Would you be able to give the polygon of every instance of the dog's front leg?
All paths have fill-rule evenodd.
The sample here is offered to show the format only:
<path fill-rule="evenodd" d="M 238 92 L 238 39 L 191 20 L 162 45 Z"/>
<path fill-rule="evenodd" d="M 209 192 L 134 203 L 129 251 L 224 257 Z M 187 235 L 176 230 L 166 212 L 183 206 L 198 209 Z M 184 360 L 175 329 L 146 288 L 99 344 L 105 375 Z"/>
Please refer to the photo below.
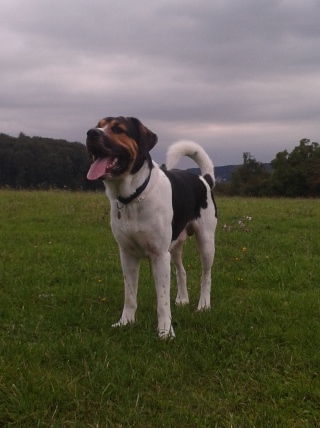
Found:
<path fill-rule="evenodd" d="M 175 337 L 174 331 L 172 326 L 170 302 L 170 259 L 171 257 L 169 252 L 164 252 L 166 253 L 153 255 L 150 257 L 156 289 L 157 297 L 158 332 L 160 338 L 163 339 L 171 338 Z"/>
<path fill-rule="evenodd" d="M 137 295 L 138 285 L 139 267 L 140 263 L 138 258 L 136 258 L 129 254 L 121 250 L 120 249 L 120 254 L 121 262 L 124 278 L 124 305 L 122 315 L 118 323 L 113 324 L 113 327 L 122 326 L 126 325 L 135 321 L 135 315 L 137 307 Z"/>

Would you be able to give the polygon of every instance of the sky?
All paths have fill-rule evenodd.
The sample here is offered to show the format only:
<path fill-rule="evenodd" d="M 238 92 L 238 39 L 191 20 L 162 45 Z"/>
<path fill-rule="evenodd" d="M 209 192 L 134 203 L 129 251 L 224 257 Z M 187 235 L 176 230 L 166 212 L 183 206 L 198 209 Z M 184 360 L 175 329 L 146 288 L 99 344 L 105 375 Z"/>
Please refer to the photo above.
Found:
<path fill-rule="evenodd" d="M 315 0 L 49 0 L 0 0 L 0 132 L 14 136 L 22 132 L 27 135 L 63 139 L 85 143 L 87 130 L 96 125 L 101 118 L 108 116 L 133 116 L 158 135 L 159 140 L 151 154 L 158 163 L 164 162 L 166 149 L 173 142 L 184 139 L 196 141 L 206 149 L 216 166 L 242 164 L 244 152 L 249 152 L 259 162 L 270 162 L 278 152 L 285 150 L 291 151 L 303 137 L 320 143 L 320 2 Z"/>

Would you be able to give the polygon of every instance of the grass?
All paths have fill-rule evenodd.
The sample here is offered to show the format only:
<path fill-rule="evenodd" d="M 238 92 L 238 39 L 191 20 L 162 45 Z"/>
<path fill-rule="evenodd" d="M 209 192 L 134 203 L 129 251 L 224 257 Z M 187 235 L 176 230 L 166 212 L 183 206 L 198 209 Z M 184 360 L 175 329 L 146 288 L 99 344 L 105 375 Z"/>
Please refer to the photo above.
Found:
<path fill-rule="evenodd" d="M 320 427 L 320 296 L 319 289 L 320 267 L 320 200 L 218 198 L 219 221 L 216 239 L 216 256 L 213 271 L 212 312 L 196 313 L 199 276 L 199 261 L 193 239 L 189 239 L 185 246 L 185 263 L 189 280 L 190 306 L 184 308 L 172 307 L 176 339 L 166 342 L 157 340 L 155 292 L 148 263 L 143 261 L 140 276 L 139 305 L 136 324 L 122 329 L 112 329 L 110 325 L 120 317 L 123 300 L 122 277 L 117 247 L 109 229 L 108 202 L 102 193 L 30 192 L 2 190 L 0 197 L 0 426 L 7 427 L 234 427 Z M 172 299 L 176 292 L 173 278 Z"/>

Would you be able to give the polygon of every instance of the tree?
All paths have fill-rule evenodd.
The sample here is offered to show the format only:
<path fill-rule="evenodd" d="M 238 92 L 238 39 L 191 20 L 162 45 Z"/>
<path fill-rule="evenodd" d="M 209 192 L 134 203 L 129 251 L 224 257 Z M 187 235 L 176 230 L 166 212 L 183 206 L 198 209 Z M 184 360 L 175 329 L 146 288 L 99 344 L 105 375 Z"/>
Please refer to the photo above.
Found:
<path fill-rule="evenodd" d="M 287 150 L 277 153 L 276 158 L 271 163 L 273 172 L 271 179 L 271 186 L 275 194 L 290 197 L 319 195 L 320 187 L 320 170 L 319 166 L 320 160 L 320 149 L 318 143 L 312 142 L 305 138 L 300 141 L 299 145 L 294 148 L 290 154 Z"/>
<path fill-rule="evenodd" d="M 266 191 L 267 181 L 269 177 L 269 174 L 265 167 L 262 163 L 257 161 L 248 151 L 243 154 L 243 164 L 232 172 L 231 178 L 230 189 L 230 193 L 245 196 L 259 196 L 263 195 Z"/>
<path fill-rule="evenodd" d="M 47 138 L 35 137 L 29 137 L 21 132 L 17 138 L 11 137 L 5 134 L 0 134 L 0 186 L 8 186 L 14 188 L 30 188 L 37 189 L 41 188 L 45 189 L 50 188 L 67 188 L 72 190 L 81 189 L 102 189 L 103 185 L 99 181 L 93 182 L 86 180 L 86 174 L 89 169 L 91 161 L 84 145 L 76 142 L 70 143 L 64 140 L 56 140 Z"/>
<path fill-rule="evenodd" d="M 311 194 L 315 196 L 319 196 L 320 194 L 320 154 L 318 151 L 318 154 L 314 161 L 312 165 L 311 172 L 309 180 L 310 190 Z"/>

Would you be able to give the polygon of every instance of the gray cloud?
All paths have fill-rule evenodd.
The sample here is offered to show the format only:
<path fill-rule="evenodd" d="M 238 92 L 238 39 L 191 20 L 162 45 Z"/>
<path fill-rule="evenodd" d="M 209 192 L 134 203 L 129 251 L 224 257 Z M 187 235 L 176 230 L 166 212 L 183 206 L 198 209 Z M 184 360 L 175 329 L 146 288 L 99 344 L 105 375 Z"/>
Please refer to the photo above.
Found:
<path fill-rule="evenodd" d="M 320 6 L 316 0 L 273 0 L 266 2 L 226 0 L 211 1 L 163 0 L 156 2 L 120 0 L 71 0 L 15 2 L 3 0 L 0 6 L 1 63 L 0 78 L 0 131 L 15 135 L 21 131 L 30 135 L 38 135 L 84 142 L 86 130 L 106 115 L 128 115 L 138 117 L 160 137 L 154 153 L 160 163 L 164 160 L 164 151 L 169 143 L 178 139 L 194 139 L 206 148 L 217 165 L 241 163 L 243 151 L 249 151 L 259 160 L 266 162 L 286 148 L 290 150 L 304 137 L 319 140 L 319 120 L 320 58 L 319 54 L 320 28 L 317 22 Z"/>

